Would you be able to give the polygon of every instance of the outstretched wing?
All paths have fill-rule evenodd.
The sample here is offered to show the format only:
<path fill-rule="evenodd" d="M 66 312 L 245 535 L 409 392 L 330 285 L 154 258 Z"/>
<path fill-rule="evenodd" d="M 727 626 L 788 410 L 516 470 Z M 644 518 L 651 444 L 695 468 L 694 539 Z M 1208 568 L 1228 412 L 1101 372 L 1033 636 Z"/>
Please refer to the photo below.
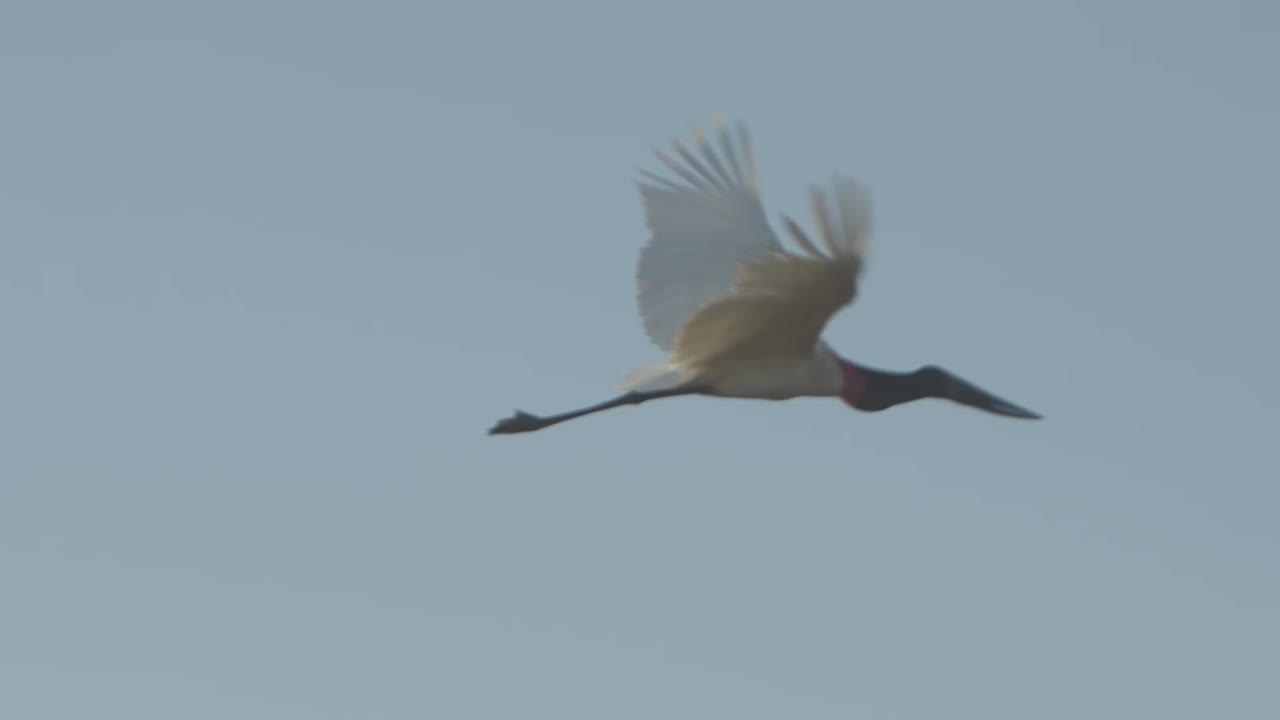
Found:
<path fill-rule="evenodd" d="M 692 369 L 729 368 L 739 360 L 751 362 L 772 357 L 812 355 L 829 318 L 854 300 L 870 234 L 870 202 L 865 190 L 853 179 L 837 177 L 832 183 L 833 208 L 822 188 L 811 188 L 811 198 L 821 244 L 814 244 L 790 217 L 783 219 L 799 250 L 795 252 L 780 248 L 744 263 L 729 293 L 698 311 L 679 332 L 674 349 L 674 362 L 681 367 Z"/>
<path fill-rule="evenodd" d="M 675 177 L 669 178 L 646 172 L 639 184 L 651 237 L 641 254 L 637 271 L 638 305 L 647 334 L 658 347 L 671 351 L 682 328 L 695 314 L 731 291 L 744 265 L 783 250 L 765 216 L 760 197 L 751 142 L 745 127 L 740 124 L 733 130 L 721 123 L 715 130 L 713 143 L 695 129 L 692 150 L 678 141 L 672 142 L 677 158 L 656 151 L 658 158 Z"/>

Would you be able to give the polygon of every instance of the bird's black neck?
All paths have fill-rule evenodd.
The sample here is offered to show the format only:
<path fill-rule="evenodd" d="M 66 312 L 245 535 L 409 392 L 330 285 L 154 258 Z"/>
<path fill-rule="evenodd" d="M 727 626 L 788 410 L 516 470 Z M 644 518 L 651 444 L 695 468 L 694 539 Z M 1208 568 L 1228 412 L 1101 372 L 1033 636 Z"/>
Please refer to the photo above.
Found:
<path fill-rule="evenodd" d="M 878 411 L 904 403 L 929 397 L 939 397 L 942 393 L 942 389 L 935 374 L 927 368 L 907 373 L 896 373 L 858 366 L 865 378 L 865 387 L 856 405 L 858 409 L 869 411 Z"/>

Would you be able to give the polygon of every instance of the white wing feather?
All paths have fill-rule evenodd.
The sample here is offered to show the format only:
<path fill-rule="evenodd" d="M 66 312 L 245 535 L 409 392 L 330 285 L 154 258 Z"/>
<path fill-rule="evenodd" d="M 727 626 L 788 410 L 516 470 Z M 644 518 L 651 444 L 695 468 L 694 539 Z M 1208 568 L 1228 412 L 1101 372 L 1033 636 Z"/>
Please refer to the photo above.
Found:
<path fill-rule="evenodd" d="M 716 130 L 716 146 L 695 131 L 693 151 L 677 141 L 672 143 L 679 160 L 657 152 L 658 158 L 678 179 L 670 179 L 646 172 L 639 184 L 651 237 L 640 256 L 637 277 L 639 308 L 647 334 L 658 347 L 671 352 L 684 325 L 699 311 L 731 290 L 745 264 L 783 249 L 767 221 L 760 198 L 751 141 L 744 126 L 738 125 L 735 133 L 722 124 Z"/>
<path fill-rule="evenodd" d="M 789 216 L 782 219 L 797 248 L 785 249 L 769 225 L 763 209 L 750 139 L 741 123 L 733 133 L 721 123 L 716 129 L 714 145 L 695 130 L 693 151 L 677 141 L 672 143 L 677 159 L 657 151 L 658 158 L 676 178 L 667 178 L 646 172 L 639 184 L 651 237 L 641 254 L 637 275 L 639 309 L 648 335 L 659 347 L 672 353 L 671 361 L 636 369 L 623 383 L 628 389 L 646 391 L 673 387 L 695 379 L 703 381 L 815 356 L 823 329 L 832 316 L 854 299 L 870 235 L 870 201 L 864 189 L 854 180 L 836 176 L 828 194 L 819 186 L 810 189 L 819 242 L 812 241 Z"/>
<path fill-rule="evenodd" d="M 690 374 L 721 374 L 778 359 L 812 357 L 818 347 L 822 330 L 833 315 L 854 300 L 870 233 L 870 204 L 866 193 L 855 180 L 837 177 L 831 185 L 835 203 L 834 214 L 821 187 L 810 190 L 821 245 L 813 243 L 790 217 L 783 220 L 800 251 L 779 250 L 743 263 L 729 292 L 696 313 L 678 333 L 672 361 Z"/>

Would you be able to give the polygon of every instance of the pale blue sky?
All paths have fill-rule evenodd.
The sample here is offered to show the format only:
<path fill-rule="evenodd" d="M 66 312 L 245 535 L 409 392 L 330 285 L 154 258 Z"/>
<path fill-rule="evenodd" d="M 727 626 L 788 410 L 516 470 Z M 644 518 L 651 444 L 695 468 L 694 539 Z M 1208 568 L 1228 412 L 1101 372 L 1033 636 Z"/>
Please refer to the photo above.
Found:
<path fill-rule="evenodd" d="M 1280 717 L 1280 541 L 1276 452 L 1277 169 L 1280 165 L 1279 5 L 1268 2 L 673 2 L 80 2 L 8 2 L 0 13 L 0 324 L 6 336 L 0 363 L 0 715 L 7 718 L 238 719 L 396 718 L 564 720 L 691 718 L 1257 720 Z M 611 413 L 528 436 L 489 438 L 483 431 L 514 407 L 548 413 L 607 398 L 630 367 L 657 359 L 636 319 L 631 274 L 645 232 L 633 176 L 654 145 L 722 112 L 753 127 L 770 212 L 801 212 L 804 186 L 839 170 L 863 178 L 876 193 L 877 231 L 860 301 L 829 328 L 828 341 L 853 360 L 902 370 L 936 362 L 1048 418 L 1029 424 L 932 401 L 865 416 L 829 399 L 781 403 L 679 399 Z"/>

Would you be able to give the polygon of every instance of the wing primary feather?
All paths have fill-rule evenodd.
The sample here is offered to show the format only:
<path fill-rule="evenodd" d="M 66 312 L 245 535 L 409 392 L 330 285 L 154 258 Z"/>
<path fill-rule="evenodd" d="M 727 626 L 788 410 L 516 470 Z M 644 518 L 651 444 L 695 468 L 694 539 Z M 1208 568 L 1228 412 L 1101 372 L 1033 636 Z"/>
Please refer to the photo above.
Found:
<path fill-rule="evenodd" d="M 638 172 L 643 177 L 646 182 L 655 187 L 664 191 L 677 192 L 687 192 L 687 188 L 683 187 L 677 183 L 667 178 L 662 177 L 644 169 L 639 169 Z"/>
<path fill-rule="evenodd" d="M 710 170 L 682 143 L 678 141 L 673 141 L 673 147 L 685 161 L 692 168 L 705 180 L 714 188 L 720 188 L 720 182 L 714 173 Z"/>
<path fill-rule="evenodd" d="M 863 241 L 865 236 L 864 217 L 858 194 L 860 189 L 855 183 L 848 179 L 837 179 L 837 204 L 841 215 L 843 248 L 844 252 L 851 255 L 856 255 L 860 253 L 860 245 Z"/>
<path fill-rule="evenodd" d="M 829 252 L 834 255 L 840 254 L 833 230 L 829 209 L 825 195 L 820 188 L 815 186 L 810 191 L 814 215 L 819 226 L 821 239 Z"/>
<path fill-rule="evenodd" d="M 782 220 L 784 225 L 794 240 L 804 252 L 816 257 L 821 257 L 822 253 L 817 248 L 809 239 L 805 233 L 791 217 L 783 215 Z"/>
<path fill-rule="evenodd" d="M 721 152 L 725 157 L 729 166 L 731 167 L 734 184 L 742 184 L 744 178 L 742 169 L 738 162 L 737 153 L 732 145 L 732 137 L 729 130 L 723 120 L 718 124 L 717 131 L 717 137 L 719 141 Z"/>
<path fill-rule="evenodd" d="M 724 187 L 731 187 L 735 184 L 733 175 L 727 171 L 725 166 L 717 156 L 714 147 L 701 132 L 695 129 L 694 138 L 707 163 L 716 173 L 719 180 L 723 183 Z"/>
<path fill-rule="evenodd" d="M 654 153 L 662 163 L 685 180 L 695 189 L 701 192 L 710 194 L 714 190 L 714 186 L 708 184 L 696 174 L 671 158 L 660 150 L 655 149 Z"/>
<path fill-rule="evenodd" d="M 738 132 L 739 145 L 742 156 L 746 164 L 746 175 L 745 179 L 751 188 L 758 194 L 759 188 L 758 173 L 754 151 L 754 147 L 749 129 L 743 121 L 739 120 L 736 124 Z"/>

